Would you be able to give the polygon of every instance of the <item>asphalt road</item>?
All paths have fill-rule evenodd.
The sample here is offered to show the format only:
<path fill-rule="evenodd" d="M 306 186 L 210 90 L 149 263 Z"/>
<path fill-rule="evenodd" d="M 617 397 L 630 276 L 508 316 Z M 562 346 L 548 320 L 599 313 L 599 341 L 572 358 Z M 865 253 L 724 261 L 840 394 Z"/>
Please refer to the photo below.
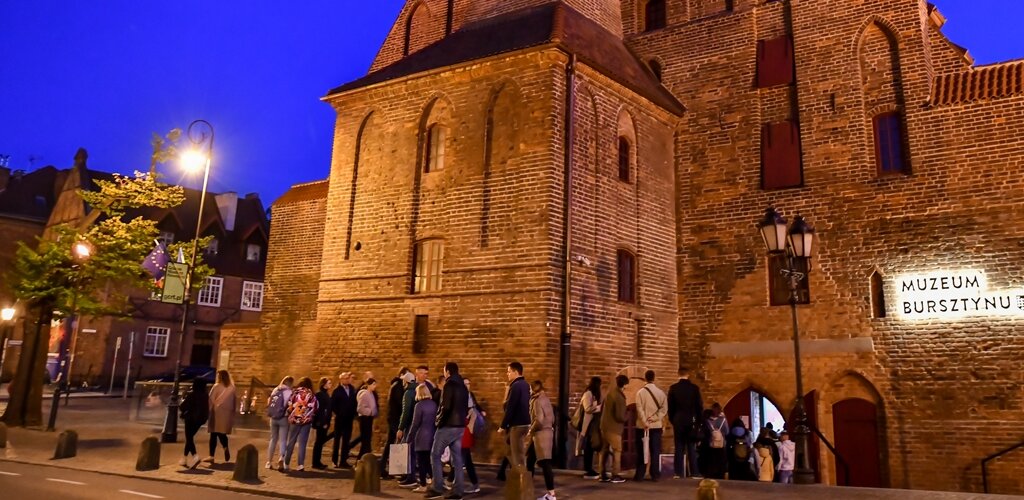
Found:
<path fill-rule="evenodd" d="M 123 477 L 44 466 L 15 463 L 0 460 L 0 498 L 7 500 L 23 500 L 56 498 L 71 500 L 127 500 L 200 498 L 206 500 L 254 500 L 268 497 L 250 495 L 217 489 Z"/>

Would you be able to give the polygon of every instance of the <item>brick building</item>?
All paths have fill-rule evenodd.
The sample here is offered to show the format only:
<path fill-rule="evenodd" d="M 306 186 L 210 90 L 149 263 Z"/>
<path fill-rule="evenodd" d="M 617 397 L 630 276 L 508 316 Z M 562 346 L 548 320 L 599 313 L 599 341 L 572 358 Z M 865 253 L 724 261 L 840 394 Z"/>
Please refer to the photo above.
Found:
<path fill-rule="evenodd" d="M 504 362 L 524 360 L 528 374 L 558 388 L 560 334 L 566 303 L 571 334 L 571 398 L 578 397 L 587 376 L 656 369 L 667 386 L 679 361 L 697 367 L 706 400 L 726 404 L 728 415 L 763 422 L 767 406 L 788 415 L 796 398 L 788 303 L 779 279 L 780 259 L 767 257 L 754 225 L 770 204 L 817 225 L 818 245 L 801 307 L 805 397 L 813 422 L 852 467 L 848 475 L 822 442 L 811 443 L 822 482 L 931 489 L 981 490 L 980 459 L 1020 441 L 1022 437 L 1021 288 L 1024 200 L 1024 61 L 975 67 L 966 51 L 944 38 L 942 14 L 923 0 L 562 0 L 409 0 L 365 77 L 330 91 L 324 100 L 337 110 L 333 164 L 327 181 L 297 186 L 274 204 L 275 234 L 269 246 L 267 311 L 251 357 L 253 370 L 278 376 L 291 369 L 331 374 L 340 369 L 372 370 L 390 376 L 398 366 L 457 359 L 492 408 L 501 402 Z M 989 464 L 990 487 L 999 492 L 1024 492 L 1021 451 Z"/>

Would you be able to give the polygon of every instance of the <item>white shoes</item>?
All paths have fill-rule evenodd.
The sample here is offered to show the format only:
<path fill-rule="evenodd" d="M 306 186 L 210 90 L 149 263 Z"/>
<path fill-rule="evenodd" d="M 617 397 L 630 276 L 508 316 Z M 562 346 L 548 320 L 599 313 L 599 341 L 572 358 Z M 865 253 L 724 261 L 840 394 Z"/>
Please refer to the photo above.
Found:
<path fill-rule="evenodd" d="M 300 471 L 300 472 L 305 470 L 304 465 L 297 465 L 299 466 L 295 469 L 298 471 Z"/>
<path fill-rule="evenodd" d="M 193 469 L 202 461 L 196 454 L 192 454 L 186 457 L 186 462 L 185 464 L 188 468 Z"/>
<path fill-rule="evenodd" d="M 553 492 L 549 492 L 543 496 L 538 498 L 537 500 L 558 500 Z"/>

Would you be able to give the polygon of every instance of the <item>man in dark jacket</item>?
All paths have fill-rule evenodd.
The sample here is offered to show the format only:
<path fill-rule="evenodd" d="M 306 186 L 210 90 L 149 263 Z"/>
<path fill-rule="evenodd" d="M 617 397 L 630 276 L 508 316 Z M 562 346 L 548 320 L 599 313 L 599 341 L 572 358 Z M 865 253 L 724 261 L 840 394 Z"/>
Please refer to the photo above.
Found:
<path fill-rule="evenodd" d="M 426 493 L 425 498 L 440 498 L 443 494 L 443 468 L 441 457 L 445 449 L 449 449 L 452 465 L 455 475 L 452 491 L 446 498 L 460 500 L 464 490 L 463 456 L 461 450 L 461 443 L 467 420 L 468 410 L 468 392 L 459 373 L 459 368 L 456 362 L 446 362 L 444 369 L 446 379 L 436 417 L 436 429 L 431 454 L 433 483 Z"/>
<path fill-rule="evenodd" d="M 346 372 L 339 375 L 339 385 L 333 392 L 331 398 L 331 407 L 335 417 L 335 428 L 333 436 L 332 463 L 339 468 L 350 468 L 347 462 L 350 450 L 355 446 L 351 441 L 353 423 L 356 416 L 357 400 L 357 392 L 352 384 L 353 376 L 351 372 Z"/>
<path fill-rule="evenodd" d="M 523 467 L 526 462 L 526 455 L 527 447 L 526 438 L 531 422 L 529 407 L 530 397 L 530 388 L 523 375 L 523 365 L 516 360 L 507 365 L 507 377 L 510 382 L 507 399 L 505 403 L 505 415 L 498 431 L 508 433 L 507 442 L 509 446 L 509 462 L 514 467 Z"/>
<path fill-rule="evenodd" d="M 699 388 L 689 380 L 690 374 L 689 369 L 685 367 L 680 367 L 679 372 L 680 381 L 670 387 L 668 397 L 668 415 L 674 429 L 675 454 L 674 459 L 674 473 L 676 478 L 682 477 L 684 473 L 684 451 L 686 454 L 690 473 L 690 477 L 701 478 L 698 466 L 697 451 L 698 441 L 693 431 L 703 411 L 701 394 Z"/>
<path fill-rule="evenodd" d="M 387 463 L 390 456 L 390 445 L 397 442 L 397 434 L 399 427 L 399 422 L 402 411 L 402 403 L 406 382 L 405 377 L 411 371 L 406 367 L 402 367 L 399 372 L 398 376 L 392 379 L 387 400 L 387 417 L 388 429 L 387 440 L 383 452 L 381 462 L 381 477 L 387 479 L 391 477 L 388 473 Z"/>
<path fill-rule="evenodd" d="M 325 443 L 333 437 L 329 432 L 332 415 L 331 395 L 330 390 L 332 386 L 330 379 L 326 377 L 322 377 L 319 382 L 319 390 L 315 395 L 317 402 L 317 407 L 312 424 L 315 434 L 312 459 L 314 469 L 326 469 L 327 467 L 322 461 L 323 448 Z"/>

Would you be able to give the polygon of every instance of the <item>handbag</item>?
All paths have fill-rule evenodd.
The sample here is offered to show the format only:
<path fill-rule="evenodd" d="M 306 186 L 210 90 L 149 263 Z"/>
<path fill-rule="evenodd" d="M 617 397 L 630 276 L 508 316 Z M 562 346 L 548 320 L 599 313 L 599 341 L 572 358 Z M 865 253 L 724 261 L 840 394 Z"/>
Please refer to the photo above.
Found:
<path fill-rule="evenodd" d="M 411 470 L 409 458 L 410 456 L 408 443 L 390 444 L 389 446 L 388 473 L 391 475 L 403 475 L 410 474 Z"/>
<path fill-rule="evenodd" d="M 570 420 L 570 425 L 579 432 L 582 427 L 583 414 L 582 403 L 576 409 L 572 416 Z"/>

